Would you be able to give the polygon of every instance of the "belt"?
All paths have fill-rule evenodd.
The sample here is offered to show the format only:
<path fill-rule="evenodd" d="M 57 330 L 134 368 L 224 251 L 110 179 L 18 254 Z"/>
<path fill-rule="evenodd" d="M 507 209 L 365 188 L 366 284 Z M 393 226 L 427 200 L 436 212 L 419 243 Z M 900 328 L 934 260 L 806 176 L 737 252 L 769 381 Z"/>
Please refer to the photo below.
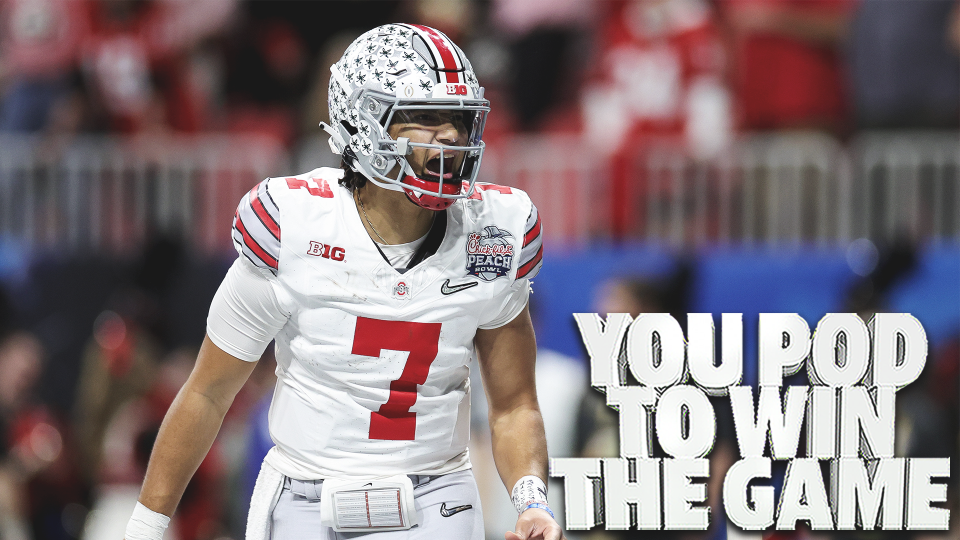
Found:
<path fill-rule="evenodd" d="M 319 501 L 323 480 L 299 480 L 288 477 L 285 477 L 284 485 L 284 489 L 288 489 L 296 495 L 302 496 L 311 501 Z M 406 475 L 410 478 L 414 488 L 424 485 L 435 479 L 439 478 L 439 475 Z"/>

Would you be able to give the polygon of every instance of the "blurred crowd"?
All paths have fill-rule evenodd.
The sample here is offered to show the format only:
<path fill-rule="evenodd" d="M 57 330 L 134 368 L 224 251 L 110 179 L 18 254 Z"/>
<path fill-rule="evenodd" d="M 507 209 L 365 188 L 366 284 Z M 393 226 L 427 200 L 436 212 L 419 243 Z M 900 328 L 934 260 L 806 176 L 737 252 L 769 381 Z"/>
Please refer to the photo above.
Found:
<path fill-rule="evenodd" d="M 958 129 L 960 123 L 960 3 L 955 0 L 383 0 L 307 2 L 209 0 L 0 0 L 0 132 L 67 138 L 83 133 L 136 134 L 251 133 L 272 137 L 288 148 L 319 131 L 317 123 L 325 119 L 329 67 L 356 36 L 371 27 L 398 20 L 437 26 L 464 47 L 493 106 L 485 138 L 492 146 L 516 133 L 578 133 L 622 174 L 647 141 L 669 139 L 703 160 L 721 154 L 738 133 L 771 130 L 820 130 L 842 139 L 865 129 Z M 134 261 L 106 268 L 89 261 L 50 261 L 28 288 L 11 282 L 0 298 L 0 538 L 7 540 L 120 539 L 163 414 L 190 371 L 203 335 L 206 307 L 227 266 L 189 261 L 177 239 L 157 239 Z M 273 383 L 273 360 L 267 356 L 235 402 L 215 446 L 187 490 L 169 534 L 179 540 L 242 538 L 247 498 L 261 458 L 270 444 L 264 417 Z M 543 406 L 552 447 L 564 455 L 616 455 L 616 418 L 597 392 L 586 391 L 584 360 L 544 355 L 541 372 L 565 383 L 582 397 Z M 927 373 L 901 405 L 911 430 L 905 440 L 912 455 L 956 456 L 958 345 L 952 342 L 932 353 Z M 597 312 L 684 312 L 682 274 L 672 281 L 651 283 L 628 278 L 610 284 L 597 300 Z M 734 459 L 729 426 L 720 425 L 715 472 Z M 883 305 L 864 301 L 860 289 L 851 291 L 851 309 L 866 313 Z M 711 504 L 717 504 L 717 487 L 711 478 Z"/>
<path fill-rule="evenodd" d="M 120 539 L 137 497 L 151 449 L 165 412 L 192 370 L 204 329 L 205 313 L 182 314 L 207 306 L 226 267 L 221 262 L 199 265 L 187 261 L 177 240 L 159 239 L 149 244 L 134 261 L 75 260 L 38 263 L 26 282 L 0 288 L 0 538 L 5 540 Z M 242 538 L 249 495 L 259 460 L 247 462 L 251 413 L 273 389 L 275 364 L 271 356 L 262 360 L 225 418 L 219 439 L 189 485 L 168 536 L 174 540 Z M 195 303 L 185 297 L 200 294 Z"/>
<path fill-rule="evenodd" d="M 917 380 L 896 394 L 896 414 L 895 455 L 906 457 L 950 457 L 950 479 L 946 483 L 946 502 L 936 504 L 951 511 L 949 531 L 811 531 L 807 523 L 801 522 L 796 531 L 734 532 L 746 540 L 941 540 L 958 538 L 960 526 L 960 400 L 960 328 L 954 328 L 944 339 L 931 340 L 924 370 Z M 619 457 L 620 418 L 617 411 L 607 405 L 603 393 L 581 390 L 588 387 L 590 375 L 587 366 L 581 365 L 579 370 L 566 369 L 575 358 L 558 358 L 547 350 L 547 355 L 538 354 L 538 390 L 543 369 L 558 370 L 561 375 L 541 391 L 548 442 L 552 456 Z M 635 317 L 643 313 L 669 313 L 678 321 L 686 336 L 687 313 L 695 311 L 692 287 L 695 275 L 700 269 L 694 260 L 680 258 L 674 269 L 662 275 L 621 274 L 613 276 L 595 289 L 592 310 L 598 313 L 628 313 Z M 710 509 L 710 528 L 703 532 L 677 531 L 604 531 L 600 528 L 576 537 L 585 540 L 619 540 L 655 538 L 665 540 L 720 540 L 731 538 L 722 500 L 723 481 L 729 468 L 739 459 L 738 440 L 728 396 L 710 398 L 716 417 L 716 439 L 708 456 L 710 473 L 706 483 L 706 504 Z M 838 295 L 840 302 L 830 308 L 831 312 L 857 313 L 866 323 L 877 313 L 892 312 L 891 299 L 899 288 L 919 272 L 919 253 L 909 241 L 902 239 L 882 246 L 874 269 L 855 279 Z M 565 396 L 578 396 L 575 420 L 551 426 L 551 404 L 562 406 Z M 787 461 L 773 462 L 770 482 L 778 499 L 785 478 Z M 784 379 L 784 386 L 812 386 L 806 368 Z M 743 384 L 756 385 L 756 366 L 744 365 Z M 653 437 L 651 441 L 652 457 L 669 457 Z M 826 478 L 830 478 L 827 461 L 820 465 Z M 806 434 L 801 434 L 800 449 L 804 448 Z M 716 338 L 719 342 L 722 328 L 718 325 Z M 625 361 L 625 352 L 621 352 L 621 362 Z"/>
<path fill-rule="evenodd" d="M 325 118 L 328 68 L 354 36 L 375 25 L 402 20 L 434 25 L 464 47 L 494 105 L 487 137 L 494 141 L 502 134 L 536 131 L 581 133 L 607 155 L 622 154 L 648 137 L 678 137 L 698 156 L 716 155 L 735 132 L 763 130 L 818 129 L 843 137 L 860 128 L 956 128 L 960 123 L 960 62 L 960 12 L 954 0 L 899 1 L 821 0 L 458 0 L 275 2 L 224 0 L 3 0 L 0 4 L 0 131 L 63 134 L 82 132 L 137 133 L 255 132 L 269 134 L 289 145 L 302 136 L 317 133 L 317 123 Z"/>

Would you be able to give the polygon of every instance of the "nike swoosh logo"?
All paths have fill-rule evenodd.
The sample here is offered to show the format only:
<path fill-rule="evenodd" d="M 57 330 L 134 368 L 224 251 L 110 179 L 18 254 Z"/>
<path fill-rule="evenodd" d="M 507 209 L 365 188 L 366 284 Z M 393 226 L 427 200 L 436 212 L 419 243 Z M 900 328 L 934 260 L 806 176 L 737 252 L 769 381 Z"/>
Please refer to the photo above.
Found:
<path fill-rule="evenodd" d="M 443 503 L 441 506 L 440 512 L 443 517 L 450 517 L 460 512 L 467 510 L 472 509 L 472 505 L 468 504 L 455 507 L 448 509 L 446 507 L 446 503 Z"/>
<path fill-rule="evenodd" d="M 479 284 L 477 281 L 473 281 L 465 283 L 450 286 L 450 281 L 448 278 L 442 285 L 441 290 L 441 294 L 448 295 L 468 289 L 478 285 Z"/>

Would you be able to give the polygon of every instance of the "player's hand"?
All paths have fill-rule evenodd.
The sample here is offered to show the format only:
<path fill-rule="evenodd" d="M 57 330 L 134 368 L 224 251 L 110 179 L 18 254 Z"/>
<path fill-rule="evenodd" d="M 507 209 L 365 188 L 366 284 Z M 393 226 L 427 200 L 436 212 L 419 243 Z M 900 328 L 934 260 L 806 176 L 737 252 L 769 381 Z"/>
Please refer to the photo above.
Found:
<path fill-rule="evenodd" d="M 548 512 L 538 508 L 532 508 L 525 511 L 520 515 L 516 525 L 516 532 L 509 531 L 505 533 L 505 540 L 566 540 L 561 528 L 554 518 L 552 518 Z"/>

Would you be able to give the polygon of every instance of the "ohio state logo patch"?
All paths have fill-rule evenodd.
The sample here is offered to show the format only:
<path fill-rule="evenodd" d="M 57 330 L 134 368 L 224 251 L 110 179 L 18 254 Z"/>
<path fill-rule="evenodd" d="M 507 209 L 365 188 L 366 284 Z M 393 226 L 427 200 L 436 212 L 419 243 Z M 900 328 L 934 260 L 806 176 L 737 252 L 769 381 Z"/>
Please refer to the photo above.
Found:
<path fill-rule="evenodd" d="M 507 274 L 512 268 L 515 254 L 513 245 L 510 241 L 514 236 L 507 231 L 492 225 L 485 227 L 480 233 L 469 233 L 466 246 L 467 259 L 466 266 L 467 274 L 477 277 L 485 281 L 492 281 Z"/>
<path fill-rule="evenodd" d="M 410 287 L 403 281 L 398 281 L 394 286 L 393 290 L 393 294 L 394 298 L 399 299 L 408 299 L 410 295 Z"/>

